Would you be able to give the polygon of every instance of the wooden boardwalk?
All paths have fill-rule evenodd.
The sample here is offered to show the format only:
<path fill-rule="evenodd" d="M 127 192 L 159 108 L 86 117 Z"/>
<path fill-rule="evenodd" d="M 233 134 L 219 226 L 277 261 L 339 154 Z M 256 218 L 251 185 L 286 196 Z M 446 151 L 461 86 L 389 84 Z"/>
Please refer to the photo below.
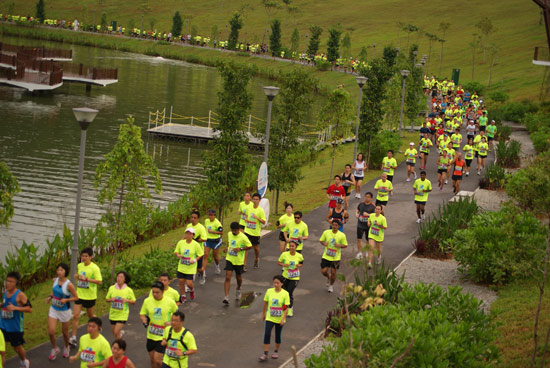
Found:
<path fill-rule="evenodd" d="M 179 138 L 180 139 L 196 141 L 209 141 L 215 138 L 215 133 L 213 129 L 205 127 L 194 125 L 168 123 L 147 129 L 147 132 L 154 136 Z M 263 141 L 249 133 L 247 133 L 249 140 L 249 145 L 256 146 L 262 146 L 264 145 Z"/>

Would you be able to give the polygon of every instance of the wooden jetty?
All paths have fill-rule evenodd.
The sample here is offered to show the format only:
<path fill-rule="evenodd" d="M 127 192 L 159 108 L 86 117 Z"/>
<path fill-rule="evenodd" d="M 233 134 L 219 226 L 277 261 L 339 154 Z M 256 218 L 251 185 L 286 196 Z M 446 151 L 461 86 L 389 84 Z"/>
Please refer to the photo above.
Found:
<path fill-rule="evenodd" d="M 205 142 L 214 139 L 216 134 L 214 130 L 211 128 L 193 125 L 183 124 L 167 123 L 148 129 L 147 132 L 155 136 L 170 137 L 200 142 Z M 249 132 L 246 132 L 249 139 L 249 145 L 254 146 L 262 146 L 264 145 L 262 140 L 256 137 Z"/>

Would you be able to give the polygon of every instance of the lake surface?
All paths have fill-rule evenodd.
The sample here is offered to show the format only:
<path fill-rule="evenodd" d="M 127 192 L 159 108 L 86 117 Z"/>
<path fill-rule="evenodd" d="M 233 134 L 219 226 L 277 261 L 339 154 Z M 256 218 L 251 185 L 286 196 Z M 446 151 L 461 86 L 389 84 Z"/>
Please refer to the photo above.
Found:
<path fill-rule="evenodd" d="M 0 260 L 12 246 L 18 247 L 23 241 L 44 245 L 46 240 L 61 232 L 64 223 L 73 230 L 80 140 L 80 129 L 71 108 L 85 106 L 97 109 L 99 113 L 87 132 L 87 139 L 80 226 L 94 226 L 102 213 L 96 201 L 97 192 L 93 187 L 94 169 L 103 159 L 103 155 L 111 150 L 117 138 L 119 124 L 125 121 L 127 113 L 134 115 L 136 124 L 143 128 L 142 134 L 148 152 L 153 158 L 160 171 L 163 187 L 163 195 L 154 197 L 154 203 L 162 206 L 184 194 L 190 187 L 203 177 L 201 155 L 207 146 L 172 140 L 151 139 L 146 132 L 149 112 L 172 107 L 175 113 L 187 116 L 206 117 L 209 111 L 216 109 L 218 90 L 221 84 L 220 76 L 214 68 L 182 62 L 123 52 L 5 37 L 2 42 L 13 44 L 42 45 L 54 48 L 72 48 L 73 62 L 97 67 L 118 68 L 119 83 L 105 87 L 94 87 L 88 96 L 83 84 L 65 84 L 52 93 L 32 94 L 19 89 L 0 85 L 0 157 L 17 177 L 22 191 L 15 198 L 15 214 L 9 228 L 0 227 Z M 267 101 L 261 88 L 271 82 L 256 78 L 249 87 L 255 96 L 252 111 L 253 116 L 265 118 L 267 110 Z"/>

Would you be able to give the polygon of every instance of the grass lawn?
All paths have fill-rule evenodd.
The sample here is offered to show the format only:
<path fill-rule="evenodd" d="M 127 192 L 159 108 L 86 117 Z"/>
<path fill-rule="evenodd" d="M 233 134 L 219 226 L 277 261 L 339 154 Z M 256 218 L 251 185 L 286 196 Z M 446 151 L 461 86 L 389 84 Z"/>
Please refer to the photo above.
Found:
<path fill-rule="evenodd" d="M 497 314 L 497 321 L 501 324 L 499 328 L 500 336 L 496 343 L 501 351 L 501 362 L 498 367 L 505 368 L 524 368 L 530 365 L 534 345 L 533 338 L 533 331 L 535 315 L 538 302 L 539 291 L 535 281 L 520 281 L 500 288 L 498 292 L 498 299 L 492 304 L 491 311 Z M 539 321 L 539 343 L 541 354 L 546 334 L 550 325 L 550 291 L 547 284 Z M 550 351 L 546 357 L 545 367 L 550 367 Z M 540 366 L 540 360 L 536 367 Z"/>

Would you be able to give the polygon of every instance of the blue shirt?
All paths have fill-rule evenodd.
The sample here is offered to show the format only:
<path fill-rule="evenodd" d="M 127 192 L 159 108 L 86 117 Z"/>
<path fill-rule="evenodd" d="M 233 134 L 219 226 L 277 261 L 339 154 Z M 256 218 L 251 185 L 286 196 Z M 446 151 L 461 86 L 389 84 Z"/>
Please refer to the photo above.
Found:
<path fill-rule="evenodd" d="M 7 332 L 24 332 L 24 314 L 19 311 L 9 311 L 5 309 L 6 306 L 11 304 L 15 306 L 19 306 L 17 303 L 17 296 L 20 292 L 20 290 L 16 290 L 16 291 L 11 297 L 7 298 L 7 292 L 3 294 L 2 313 L 1 311 L 0 328 Z"/>

